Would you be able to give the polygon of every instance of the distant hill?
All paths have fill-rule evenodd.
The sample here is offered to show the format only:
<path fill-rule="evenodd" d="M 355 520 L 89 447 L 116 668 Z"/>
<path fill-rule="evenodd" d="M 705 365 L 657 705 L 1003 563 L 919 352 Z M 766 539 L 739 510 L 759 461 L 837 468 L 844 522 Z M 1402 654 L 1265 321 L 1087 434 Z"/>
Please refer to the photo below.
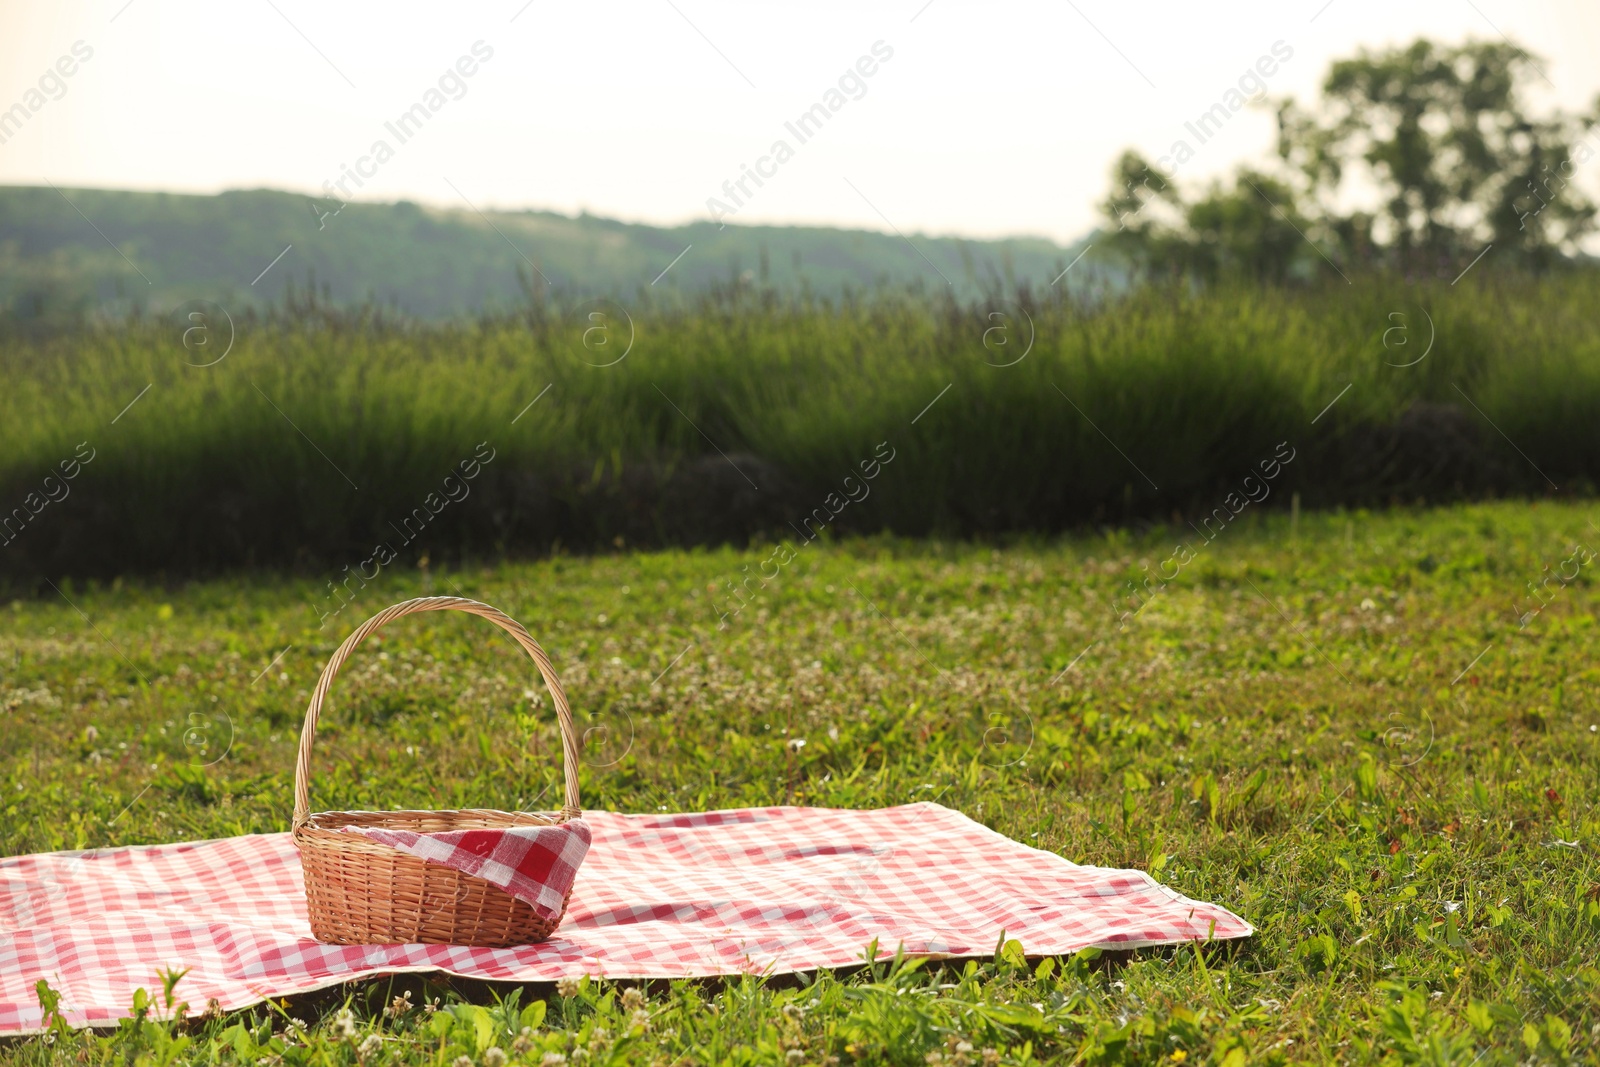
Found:
<path fill-rule="evenodd" d="M 837 295 L 841 290 L 921 285 L 932 292 L 949 286 L 962 300 L 1017 282 L 1044 289 L 1082 250 L 1043 239 L 966 240 L 827 228 L 717 225 L 709 222 L 666 228 L 542 211 L 486 212 L 425 207 L 412 203 L 349 203 L 333 215 L 336 203 L 278 191 L 245 190 L 206 196 L 46 187 L 0 187 L 0 314 L 14 322 L 134 311 L 161 312 L 191 299 L 214 299 L 233 309 L 282 303 L 290 284 L 303 291 L 310 281 L 336 305 L 372 302 L 434 320 L 522 302 L 524 279 L 558 297 L 626 296 L 647 288 L 655 298 L 676 299 L 740 277 L 786 292 Z M 1073 268 L 1074 285 L 1104 272 L 1091 258 Z"/>

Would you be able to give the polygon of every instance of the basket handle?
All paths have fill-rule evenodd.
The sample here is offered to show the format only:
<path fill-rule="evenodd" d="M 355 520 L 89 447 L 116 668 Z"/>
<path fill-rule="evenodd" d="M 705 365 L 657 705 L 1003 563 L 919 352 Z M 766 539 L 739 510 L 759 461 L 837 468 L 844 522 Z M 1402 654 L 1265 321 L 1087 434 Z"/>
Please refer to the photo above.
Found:
<path fill-rule="evenodd" d="M 349 635 L 334 653 L 325 667 L 310 700 L 302 730 L 295 770 L 295 803 L 292 826 L 296 830 L 308 823 L 310 763 L 315 733 L 325 698 L 338 671 L 352 652 L 366 637 L 394 619 L 417 612 L 448 610 L 459 610 L 488 619 L 509 633 L 535 662 L 554 701 L 562 739 L 565 798 L 562 815 L 572 819 L 581 814 L 578 779 L 579 751 L 569 703 L 563 688 L 545 651 L 520 623 L 490 605 L 461 597 L 439 596 L 419 598 L 395 604 L 370 618 Z"/>

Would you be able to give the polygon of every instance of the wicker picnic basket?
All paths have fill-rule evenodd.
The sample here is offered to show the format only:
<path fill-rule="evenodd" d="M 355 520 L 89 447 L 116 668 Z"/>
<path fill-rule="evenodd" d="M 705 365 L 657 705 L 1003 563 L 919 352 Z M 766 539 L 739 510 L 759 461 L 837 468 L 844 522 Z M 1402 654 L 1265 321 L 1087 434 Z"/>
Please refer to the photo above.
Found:
<path fill-rule="evenodd" d="M 581 814 L 577 771 L 579 752 L 568 699 L 546 653 L 522 625 L 492 606 L 459 597 L 426 597 L 399 603 L 376 614 L 351 633 L 330 658 L 312 695 L 303 725 L 296 766 L 292 837 L 300 852 L 311 928 L 317 940 L 343 944 L 432 943 L 495 947 L 533 943 L 549 938 L 565 913 L 567 900 L 553 920 L 542 919 L 533 906 L 483 879 L 422 859 L 355 834 L 338 832 L 340 827 L 375 827 L 433 833 L 460 830 L 567 823 Z M 310 761 L 317 724 L 326 695 L 340 667 L 365 638 L 392 620 L 415 612 L 459 610 L 486 618 L 508 632 L 535 662 L 553 699 L 562 738 L 565 802 L 559 812 L 546 813 L 469 810 L 310 813 L 309 808 Z"/>

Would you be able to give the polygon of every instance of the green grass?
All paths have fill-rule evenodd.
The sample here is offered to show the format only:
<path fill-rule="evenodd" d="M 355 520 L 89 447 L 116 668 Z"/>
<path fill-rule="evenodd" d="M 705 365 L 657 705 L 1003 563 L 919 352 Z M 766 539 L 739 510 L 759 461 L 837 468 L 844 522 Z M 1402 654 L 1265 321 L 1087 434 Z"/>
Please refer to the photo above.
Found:
<path fill-rule="evenodd" d="M 4 756 L 0 848 L 9 853 L 171 841 L 287 828 L 296 733 L 310 687 L 335 642 L 372 610 L 423 591 L 460 593 L 503 606 L 548 642 L 584 725 L 607 725 L 609 747 L 585 754 L 585 804 L 619 811 L 693 810 L 781 802 L 868 808 L 934 797 L 1016 839 L 1085 863 L 1143 867 L 1180 892 L 1237 910 L 1260 931 L 1233 951 L 1142 951 L 1127 957 L 1019 963 L 1014 949 L 972 964 L 895 966 L 814 978 L 518 990 L 408 985 L 416 1005 L 440 996 L 440 1010 L 383 1015 L 401 985 L 382 982 L 178 1028 L 149 1021 L 118 1035 L 13 1042 L 0 1055 L 17 1062 L 203 1061 L 352 1063 L 370 1032 L 382 1037 L 366 1063 L 493 1063 L 490 1045 L 536 1065 L 551 1051 L 596 1063 L 979 1064 L 986 1062 L 1593 1062 L 1600 1052 L 1599 692 L 1593 562 L 1548 585 L 1539 614 L 1526 589 L 1597 538 L 1590 507 L 1505 504 L 1416 512 L 1245 515 L 1207 545 L 1186 530 L 995 547 L 878 538 L 811 545 L 722 630 L 709 593 L 768 556 L 766 549 L 629 554 L 457 570 L 391 568 L 324 631 L 306 607 L 313 584 L 253 578 L 167 588 L 135 582 L 85 586 L 0 608 Z M 529 703 L 530 671 L 515 647 L 478 619 L 408 618 L 356 655 L 324 716 L 316 807 L 518 806 L 558 782 L 548 707 Z M 1179 539 L 1194 552 L 1177 576 L 1119 629 L 1112 601 L 1171 557 Z M 226 758 L 184 747 L 184 726 L 201 715 L 219 745 L 224 712 L 232 730 Z M 337 1017 L 348 999 L 352 1038 Z"/>
<path fill-rule="evenodd" d="M 1452 288 L 1375 279 L 1327 290 L 1180 292 L 1153 288 L 1087 308 L 1057 288 L 963 308 L 892 296 L 839 306 L 779 304 L 749 292 L 684 311 L 636 305 L 605 342 L 586 316 L 554 313 L 400 330 L 314 315 L 271 324 L 239 320 L 233 350 L 216 365 L 226 336 L 215 322 L 209 348 L 183 349 L 187 320 L 0 345 L 0 518 L 9 519 L 84 442 L 95 454 L 61 501 L 31 507 L 0 552 L 0 580 L 43 589 L 37 576 L 225 573 L 244 564 L 329 572 L 361 562 L 386 540 L 403 559 L 524 556 L 548 550 L 728 543 L 782 531 L 817 512 L 851 533 L 969 536 L 1205 514 L 1283 440 L 1301 455 L 1280 488 L 1302 492 L 1307 507 L 1588 491 L 1600 482 L 1600 333 L 1594 327 L 1600 272 L 1533 280 L 1484 272 Z M 446 508 L 408 545 L 397 529 L 481 443 L 495 455 L 463 503 Z M 826 499 L 884 441 L 900 457 L 861 504 L 828 509 Z"/>

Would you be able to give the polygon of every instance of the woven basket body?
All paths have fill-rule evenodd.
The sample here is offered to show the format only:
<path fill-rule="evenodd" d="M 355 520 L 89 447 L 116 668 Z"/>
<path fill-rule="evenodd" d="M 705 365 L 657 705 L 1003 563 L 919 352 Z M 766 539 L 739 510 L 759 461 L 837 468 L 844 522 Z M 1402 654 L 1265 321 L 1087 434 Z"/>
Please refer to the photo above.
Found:
<path fill-rule="evenodd" d="M 423 859 L 357 834 L 340 832 L 341 827 L 368 827 L 427 832 L 561 824 L 580 815 L 577 775 L 578 751 L 568 701 L 545 652 L 520 624 L 490 606 L 462 598 L 434 597 L 404 602 L 379 613 L 352 633 L 331 657 L 312 696 L 302 733 L 296 769 L 296 794 L 292 833 L 301 857 L 310 924 L 318 941 L 350 944 L 433 943 L 496 947 L 534 943 L 550 937 L 566 911 L 547 920 L 530 904 L 480 878 Z M 461 610 L 489 619 L 511 634 L 535 662 L 554 700 L 563 743 L 565 806 L 557 813 L 482 811 L 309 812 L 309 767 L 316 727 L 327 692 L 340 666 L 363 638 L 393 619 L 416 611 Z"/>

